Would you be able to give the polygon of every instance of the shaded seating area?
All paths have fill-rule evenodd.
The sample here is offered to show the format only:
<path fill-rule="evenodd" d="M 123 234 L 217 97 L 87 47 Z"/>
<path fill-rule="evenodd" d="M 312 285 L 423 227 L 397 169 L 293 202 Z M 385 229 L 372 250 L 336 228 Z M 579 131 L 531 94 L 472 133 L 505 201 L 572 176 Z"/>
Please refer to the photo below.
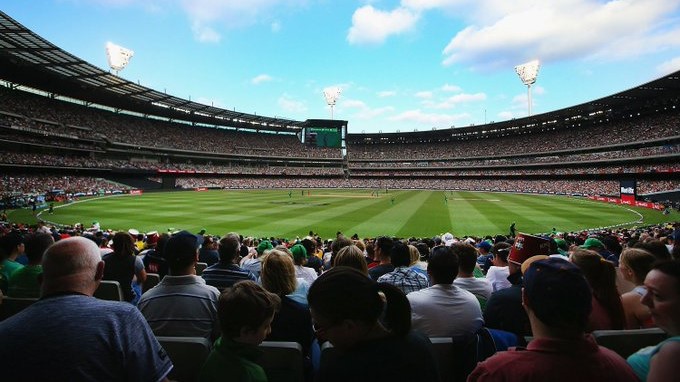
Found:
<path fill-rule="evenodd" d="M 202 366 L 207 359 L 211 349 L 212 345 L 208 339 L 200 337 L 169 337 L 159 336 L 156 337 L 171 359 L 174 366 L 168 377 L 171 380 L 182 382 L 186 382 L 197 381 Z"/>
<path fill-rule="evenodd" d="M 668 335 L 659 328 L 649 328 L 647 329 L 621 330 L 596 330 L 592 334 L 598 344 L 614 351 L 625 359 L 632 354 L 645 347 L 656 345 L 669 337 Z"/>
<path fill-rule="evenodd" d="M 108 280 L 101 280 L 100 284 L 94 294 L 94 297 L 99 299 L 115 301 L 124 301 L 121 287 L 118 281 Z"/>
<path fill-rule="evenodd" d="M 39 300 L 36 298 L 20 298 L 3 296 L 2 301 L 0 305 L 0 321 L 4 320 L 18 313 L 32 304 Z"/>

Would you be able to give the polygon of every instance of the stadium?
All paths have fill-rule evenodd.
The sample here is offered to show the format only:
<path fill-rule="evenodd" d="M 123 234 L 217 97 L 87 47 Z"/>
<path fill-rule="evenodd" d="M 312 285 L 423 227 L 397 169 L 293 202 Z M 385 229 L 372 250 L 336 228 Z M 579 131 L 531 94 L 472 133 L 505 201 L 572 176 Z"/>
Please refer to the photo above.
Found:
<path fill-rule="evenodd" d="M 223 346 L 251 345 L 242 354 L 258 350 L 248 368 L 268 381 L 348 380 L 363 358 L 383 367 L 399 357 L 407 367 L 432 374 L 427 380 L 461 381 L 478 372 L 477 362 L 544 338 L 533 329 L 537 314 L 528 319 L 526 310 L 549 306 L 548 318 L 581 309 L 577 324 L 558 316 L 556 334 L 576 329 L 580 341 L 591 341 L 614 350 L 605 354 L 611 362 L 591 359 L 586 365 L 604 365 L 623 375 L 628 369 L 622 357 L 676 335 L 648 316 L 631 323 L 623 308 L 621 294 L 650 293 L 628 265 L 619 266 L 621 253 L 633 248 L 647 256 L 649 270 L 680 255 L 680 70 L 606 97 L 539 114 L 525 117 L 462 127 L 403 132 L 350 133 L 351 120 L 310 118 L 300 120 L 240 112 L 180 97 L 134 82 L 109 71 L 76 57 L 0 11 L 0 211 L 0 343 L 8 339 L 30 347 L 26 330 L 16 328 L 27 319 L 52 346 L 74 347 L 54 338 L 73 329 L 77 350 L 92 345 L 90 339 L 130 335 L 117 352 L 145 362 L 125 378 L 191 381 L 205 378 L 206 369 L 221 378 L 235 368 L 213 358 Z M 415 293 L 441 285 L 461 292 L 469 305 L 436 307 L 436 312 L 474 314 L 472 330 L 432 334 L 417 326 Z M 87 350 L 77 363 L 59 351 L 50 352 L 56 372 L 99 379 L 123 367 L 106 367 L 106 353 Z M 38 295 L 17 295 L 14 274 L 5 274 L 19 256 L 15 248 L 26 248 L 27 265 L 60 270 L 33 279 Z M 377 339 L 389 339 L 341 368 L 347 349 Z M 225 308 L 240 287 L 261 306 Z M 183 277 L 201 287 L 169 293 L 160 291 Z M 461 279 L 488 281 L 485 296 L 457 284 Z M 593 282 L 578 257 L 593 259 L 602 277 Z M 12 362 L 25 354 L 7 346 L 0 350 L 0 362 Z M 600 284 L 606 284 L 619 306 L 600 304 Z M 543 273 L 554 284 L 532 294 L 532 281 Z M 225 321 L 255 311 L 234 333 Z M 496 305 L 505 289 L 514 289 L 513 306 Z M 401 270 L 414 277 L 410 284 L 389 279 Z M 34 241 L 41 234 L 51 242 L 37 252 Z M 164 302 L 154 308 L 169 317 L 153 318 L 152 299 Z M 75 280 L 73 290 L 53 281 Z M 326 94 L 331 113 L 337 95 Z M 492 285 L 493 268 L 503 268 Z M 39 364 L 36 373 L 53 372 Z M 394 374 L 392 382 L 407 378 Z"/>
<path fill-rule="evenodd" d="M 146 88 L 98 68 L 58 48 L 3 13 L 2 79 L 3 179 L 1 187 L 6 207 L 25 205 L 36 197 L 41 211 L 56 200 L 58 207 L 53 215 L 40 214 L 43 219 L 62 225 L 99 221 L 108 227 L 122 229 L 121 219 L 148 231 L 171 227 L 206 228 L 217 234 L 227 226 L 193 222 L 191 207 L 177 212 L 178 219 L 162 219 L 158 226 L 134 221 L 135 212 L 107 221 L 116 204 L 80 213 L 58 203 L 96 195 L 153 193 L 182 190 L 277 189 L 261 206 L 267 211 L 290 202 L 292 207 L 348 204 L 346 211 L 371 211 L 340 219 L 336 213 L 322 219 L 297 212 L 299 223 L 294 231 L 287 224 L 265 224 L 268 233 L 261 229 L 263 212 L 250 204 L 239 220 L 254 222 L 238 229 L 260 236 L 304 236 L 310 229 L 328 236 L 337 231 L 376 235 L 431 236 L 451 230 L 468 235 L 504 233 L 513 220 L 526 232 L 547 232 L 556 225 L 563 231 L 657 223 L 675 218 L 644 212 L 646 206 L 662 210 L 678 202 L 680 144 L 678 98 L 680 86 L 679 72 L 604 98 L 547 113 L 487 125 L 407 133 L 347 134 L 348 121 L 311 119 L 299 121 L 248 114 L 213 107 Z M 455 215 L 456 206 L 476 196 L 456 196 L 460 192 L 474 191 L 493 201 L 511 194 L 547 194 L 608 201 L 632 208 L 616 217 L 583 221 L 583 215 L 566 216 L 552 223 L 550 215 L 512 214 L 504 201 L 482 213 L 474 209 Z M 444 208 L 452 213 L 416 219 L 412 223 L 391 228 L 374 218 L 383 210 L 393 209 L 386 222 Z M 442 190 L 431 202 L 407 203 L 392 190 Z M 352 195 L 366 198 L 319 199 L 313 189 L 356 190 Z M 565 197 L 555 208 L 570 209 L 570 200 Z M 146 206 L 140 199 L 139 211 L 152 209 L 163 201 Z M 33 222 L 31 214 L 17 214 L 18 218 Z M 529 205 L 519 204 L 521 211 L 536 210 Z M 547 198 L 523 198 L 541 203 Z M 641 205 L 647 221 L 636 211 Z M 295 200 L 289 197 L 288 190 L 294 190 Z M 185 198 L 199 198 L 193 192 Z M 270 220 L 281 221 L 275 213 Z"/>

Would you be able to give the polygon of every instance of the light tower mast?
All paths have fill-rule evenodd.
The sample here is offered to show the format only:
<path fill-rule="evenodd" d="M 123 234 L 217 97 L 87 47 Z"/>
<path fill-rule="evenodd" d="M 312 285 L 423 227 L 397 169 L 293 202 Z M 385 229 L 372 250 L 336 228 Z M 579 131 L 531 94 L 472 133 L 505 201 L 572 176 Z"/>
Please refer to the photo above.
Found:
<path fill-rule="evenodd" d="M 334 107 L 336 104 L 336 102 L 340 95 L 342 91 L 342 89 L 338 87 L 330 87 L 323 90 L 324 97 L 328 106 L 330 107 L 331 113 L 331 121 L 333 118 L 333 113 Z"/>
<path fill-rule="evenodd" d="M 526 85 L 528 90 L 528 116 L 532 116 L 532 102 L 531 87 L 536 81 L 540 65 L 539 60 L 532 60 L 532 61 L 516 66 L 515 69 L 516 72 L 520 78 L 524 85 Z"/>

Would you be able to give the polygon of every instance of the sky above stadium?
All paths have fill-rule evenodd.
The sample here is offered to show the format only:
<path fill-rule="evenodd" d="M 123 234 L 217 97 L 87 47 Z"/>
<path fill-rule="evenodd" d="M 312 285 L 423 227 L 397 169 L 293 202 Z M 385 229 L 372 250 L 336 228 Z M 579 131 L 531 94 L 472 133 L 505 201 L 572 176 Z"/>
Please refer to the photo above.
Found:
<path fill-rule="evenodd" d="M 514 0 L 73 0 L 0 0 L 0 9 L 25 26 L 66 51 L 103 69 L 108 69 L 105 48 L 108 41 L 133 50 L 135 55 L 119 76 L 182 98 L 243 112 L 301 120 L 312 118 L 330 118 L 330 110 L 323 96 L 323 89 L 337 87 L 343 90 L 334 109 L 334 118 L 348 120 L 350 133 L 431 130 L 519 118 L 527 115 L 527 93 L 513 67 L 537 58 L 542 63 L 533 92 L 533 114 L 537 114 L 563 108 L 616 93 L 680 69 L 680 0 Z"/>

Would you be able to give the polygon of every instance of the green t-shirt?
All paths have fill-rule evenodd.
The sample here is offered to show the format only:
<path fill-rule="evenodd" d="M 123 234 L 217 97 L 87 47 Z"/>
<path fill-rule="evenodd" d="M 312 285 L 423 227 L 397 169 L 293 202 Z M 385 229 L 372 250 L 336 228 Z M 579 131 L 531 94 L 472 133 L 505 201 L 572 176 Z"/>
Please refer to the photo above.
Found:
<path fill-rule="evenodd" d="M 38 277 L 42 272 L 42 265 L 29 265 L 15 271 L 11 276 L 9 280 L 8 296 L 22 298 L 40 298 L 40 284 L 38 281 Z"/>
<path fill-rule="evenodd" d="M 0 262 L 0 273 L 2 273 L 3 274 L 5 279 L 8 280 L 10 279 L 12 274 L 19 269 L 25 267 L 21 264 L 15 261 L 9 259 L 5 259 L 1 264 Z"/>
<path fill-rule="evenodd" d="M 200 371 L 199 378 L 199 382 L 222 381 L 259 382 L 267 382 L 267 377 L 262 367 L 254 362 L 262 353 L 256 346 L 240 343 L 221 337 L 216 340 L 215 345 L 208 358 Z"/>

